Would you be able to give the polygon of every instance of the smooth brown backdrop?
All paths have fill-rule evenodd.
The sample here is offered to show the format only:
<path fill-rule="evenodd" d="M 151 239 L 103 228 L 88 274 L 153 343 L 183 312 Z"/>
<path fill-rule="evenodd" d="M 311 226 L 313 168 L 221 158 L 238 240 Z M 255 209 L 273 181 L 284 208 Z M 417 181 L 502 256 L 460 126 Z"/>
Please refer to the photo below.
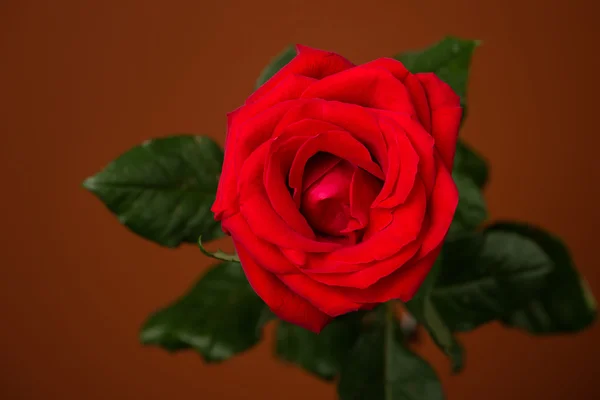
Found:
<path fill-rule="evenodd" d="M 470 116 L 462 135 L 492 160 L 492 182 L 487 193 L 492 216 L 529 220 L 563 235 L 596 294 L 600 297 L 600 270 L 597 263 L 600 214 L 598 143 L 598 14 L 591 1 L 513 0 L 439 0 L 339 1 L 315 0 L 189 1 L 0 1 L 0 7 L 0 123 L 2 239 L 0 293 L 0 399 L 245 399 L 334 400 L 334 388 L 270 358 L 271 331 L 267 342 L 222 366 L 206 366 L 192 353 L 173 355 L 137 344 L 137 329 L 148 313 L 182 293 L 209 263 L 194 246 L 176 251 L 160 248 L 127 232 L 96 199 L 80 188 L 80 182 L 125 150 L 146 139 L 175 132 L 207 133 L 223 144 L 226 112 L 235 109 L 253 89 L 254 81 L 264 64 L 286 44 L 296 42 L 336 51 L 359 63 L 432 43 L 448 33 L 485 41 L 475 56 L 470 84 Z M 450 400 L 489 399 L 600 399 L 598 376 L 600 326 L 578 335 L 537 339 L 492 324 L 463 337 L 468 352 L 466 373 L 450 378 L 448 362 L 428 341 L 420 350 L 440 372 Z"/>

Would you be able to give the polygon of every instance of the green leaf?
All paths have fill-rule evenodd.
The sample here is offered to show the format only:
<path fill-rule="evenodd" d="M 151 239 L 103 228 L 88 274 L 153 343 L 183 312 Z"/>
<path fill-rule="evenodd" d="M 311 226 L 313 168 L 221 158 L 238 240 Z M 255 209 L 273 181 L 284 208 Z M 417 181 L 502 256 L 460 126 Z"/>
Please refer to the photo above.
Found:
<path fill-rule="evenodd" d="M 260 87 L 276 73 L 287 64 L 295 57 L 297 53 L 295 47 L 290 45 L 286 47 L 277 55 L 272 59 L 268 66 L 264 68 L 259 77 L 256 83 L 256 88 Z"/>
<path fill-rule="evenodd" d="M 405 52 L 393 57 L 403 63 L 407 69 L 413 73 L 426 72 L 432 72 L 445 82 L 449 84 L 456 93 L 460 96 L 462 106 L 466 104 L 467 87 L 469 70 L 472 56 L 475 49 L 481 42 L 476 40 L 467 40 L 455 37 L 449 36 L 427 48 L 422 50 Z"/>
<path fill-rule="evenodd" d="M 432 302 L 446 324 L 453 331 L 468 331 L 488 322 L 498 319 L 521 306 L 537 296 L 546 287 L 549 277 L 553 270 L 554 264 L 548 255 L 534 241 L 513 232 L 496 230 L 466 234 L 455 240 L 449 240 L 445 243 L 441 273 L 431 294 Z"/>
<path fill-rule="evenodd" d="M 83 186 L 96 195 L 119 220 L 133 232 L 166 247 L 176 247 L 183 242 L 196 243 L 200 235 L 207 241 L 224 235 L 219 223 L 215 222 L 210 208 L 214 200 L 223 161 L 223 152 L 215 142 L 207 137 L 187 135 L 179 135 L 147 141 L 123 154 L 96 175 L 85 180 Z"/>
<path fill-rule="evenodd" d="M 483 189 L 488 181 L 489 169 L 487 160 L 462 140 L 459 139 L 457 143 L 453 169 L 454 173 L 469 177 L 479 189 Z"/>
<path fill-rule="evenodd" d="M 452 174 L 453 179 L 457 187 L 459 194 L 459 201 L 452 223 L 449 233 L 451 235 L 466 231 L 471 231 L 478 227 L 487 219 L 488 215 L 487 206 L 482 192 L 475 182 L 468 176 L 465 175 L 455 170 Z"/>
<path fill-rule="evenodd" d="M 263 325 L 270 319 L 271 314 L 260 298 L 256 295 L 247 281 L 239 263 L 222 263 L 209 270 L 185 295 L 167 307 L 151 315 L 141 329 L 140 340 L 143 344 L 161 347 L 170 352 L 193 348 L 208 362 L 217 362 L 225 360 L 252 347 L 261 339 Z"/>
<path fill-rule="evenodd" d="M 541 293 L 520 308 L 513 310 L 501 319 L 507 325 L 539 335 L 577 332 L 589 327 L 595 320 L 597 313 L 596 301 L 586 281 L 578 272 L 575 267 L 569 250 L 559 238 L 537 227 L 520 223 L 506 222 L 499 222 L 487 228 L 491 232 L 508 232 L 519 235 L 535 242 L 548 256 L 553 262 L 555 266 L 546 284 Z"/>
<path fill-rule="evenodd" d="M 362 312 L 355 312 L 336 319 L 325 327 L 319 335 L 298 326 L 281 321 L 277 328 L 276 344 L 275 351 L 277 356 L 283 360 L 295 364 L 311 373 L 316 375 L 326 380 L 333 380 L 338 373 L 343 360 L 356 340 L 360 331 Z"/>
<path fill-rule="evenodd" d="M 464 362 L 464 352 L 461 345 L 454 336 L 452 332 L 440 315 L 432 299 L 432 292 L 441 272 L 442 257 L 438 257 L 435 263 L 421 287 L 414 297 L 406 303 L 406 307 L 415 319 L 425 327 L 435 344 L 444 352 L 451 362 L 452 371 L 456 373 L 462 370 Z"/>
<path fill-rule="evenodd" d="M 427 362 L 406 348 L 397 332 L 399 328 L 396 320 L 388 316 L 385 323 L 377 325 L 361 334 L 342 366 L 340 379 L 338 385 L 338 395 L 341 400 L 439 400 L 444 399 L 443 389 L 435 372 Z"/>

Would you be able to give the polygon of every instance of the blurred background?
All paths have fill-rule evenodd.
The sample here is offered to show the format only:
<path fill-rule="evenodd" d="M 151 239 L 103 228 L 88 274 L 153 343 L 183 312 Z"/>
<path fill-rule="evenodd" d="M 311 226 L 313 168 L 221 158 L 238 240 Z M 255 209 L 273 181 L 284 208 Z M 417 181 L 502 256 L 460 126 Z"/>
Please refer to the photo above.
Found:
<path fill-rule="evenodd" d="M 253 89 L 255 80 L 270 58 L 291 42 L 339 52 L 357 63 L 429 45 L 448 34 L 484 41 L 473 58 L 469 97 L 469 117 L 461 135 L 491 161 L 491 182 L 486 193 L 492 217 L 526 220 L 560 234 L 571 248 L 576 262 L 600 298 L 600 271 L 597 260 L 600 217 L 598 103 L 600 93 L 597 8 L 594 1 L 506 0 L 501 2 L 466 0 L 345 0 L 161 1 L 0 0 L 0 144 L 3 216 L 0 292 L 0 399 L 244 399 L 335 400 L 335 387 L 276 361 L 271 355 L 271 329 L 262 345 L 222 365 L 205 365 L 192 351 L 174 355 L 138 344 L 138 328 L 148 314 L 182 294 L 210 263 L 193 245 L 176 251 L 158 247 L 126 231 L 99 201 L 80 187 L 80 182 L 126 150 L 149 138 L 180 132 L 207 134 L 223 144 L 227 113 L 240 105 Z M 450 400 L 501 399 L 600 399 L 596 368 L 600 359 L 599 324 L 579 335 L 539 339 L 492 324 L 461 337 L 467 349 L 466 371 L 450 377 L 447 359 L 426 339 L 418 349 L 438 370 Z"/>

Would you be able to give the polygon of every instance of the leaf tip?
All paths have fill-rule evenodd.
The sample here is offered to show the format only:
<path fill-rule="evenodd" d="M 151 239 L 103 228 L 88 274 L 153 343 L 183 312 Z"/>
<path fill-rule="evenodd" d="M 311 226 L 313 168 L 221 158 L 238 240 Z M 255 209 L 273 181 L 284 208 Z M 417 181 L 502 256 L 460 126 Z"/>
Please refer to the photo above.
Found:
<path fill-rule="evenodd" d="M 83 188 L 91 192 L 94 192 L 97 187 L 97 181 L 95 176 L 91 176 L 83 180 L 81 185 Z"/>
<path fill-rule="evenodd" d="M 138 340 L 143 345 L 152 345 L 158 343 L 160 338 L 164 331 L 160 328 L 155 326 L 148 323 L 145 323 L 140 330 Z"/>
<path fill-rule="evenodd" d="M 597 311 L 597 302 L 590 287 L 588 282 L 585 278 L 581 277 L 580 280 L 581 286 L 583 291 L 584 297 L 586 304 L 591 312 L 596 313 Z"/>

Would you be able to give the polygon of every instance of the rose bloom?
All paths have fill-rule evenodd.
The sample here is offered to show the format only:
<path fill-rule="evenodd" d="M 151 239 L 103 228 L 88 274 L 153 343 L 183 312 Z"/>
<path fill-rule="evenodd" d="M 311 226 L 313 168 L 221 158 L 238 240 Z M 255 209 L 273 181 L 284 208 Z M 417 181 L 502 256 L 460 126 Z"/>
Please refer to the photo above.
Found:
<path fill-rule="evenodd" d="M 353 311 L 373 308 L 377 304 L 394 299 L 409 300 L 419 288 L 439 254 L 458 202 L 458 193 L 451 174 L 459 125 L 462 113 L 458 97 L 449 86 L 431 73 L 411 74 L 398 60 L 383 58 L 357 66 L 340 55 L 298 45 L 296 57 L 250 96 L 242 107 L 229 114 L 224 163 L 213 211 L 225 233 L 231 236 L 248 281 L 256 292 L 279 318 L 318 333 L 332 318 Z"/>

